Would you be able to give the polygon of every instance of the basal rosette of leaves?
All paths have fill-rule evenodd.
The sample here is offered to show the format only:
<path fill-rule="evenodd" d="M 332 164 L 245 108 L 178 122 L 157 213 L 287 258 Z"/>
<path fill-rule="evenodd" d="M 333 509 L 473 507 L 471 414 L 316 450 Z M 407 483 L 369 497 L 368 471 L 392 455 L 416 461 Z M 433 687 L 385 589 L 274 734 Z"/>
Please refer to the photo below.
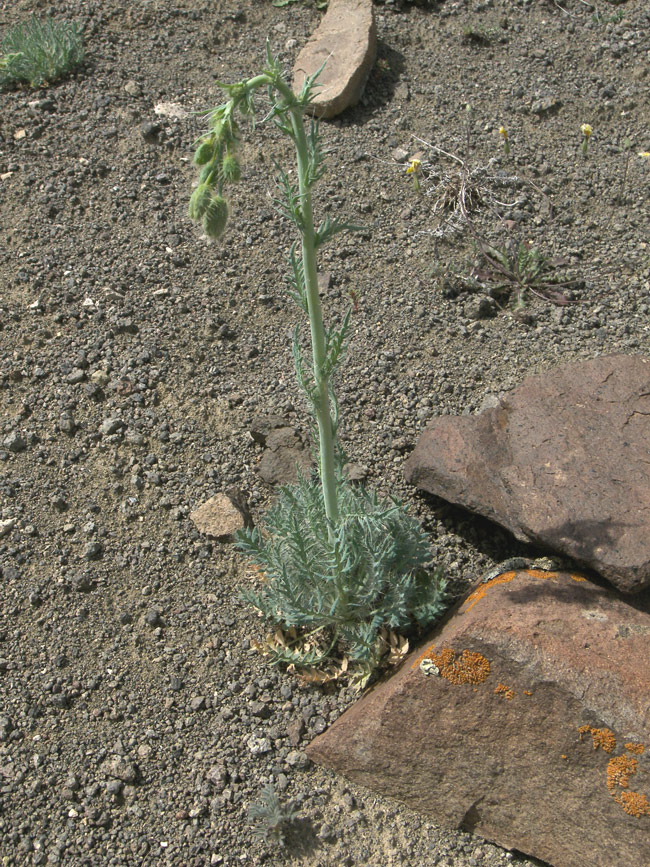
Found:
<path fill-rule="evenodd" d="M 81 31 L 77 24 L 64 21 L 57 21 L 47 18 L 41 21 L 32 16 L 30 20 L 16 26 L 5 33 L 0 44 L 0 89 L 18 82 L 26 82 L 32 87 L 39 87 L 59 80 L 80 64 L 84 57 L 84 49 Z"/>
<path fill-rule="evenodd" d="M 409 516 L 399 502 L 381 502 L 375 493 L 340 478 L 338 485 L 339 519 L 332 535 L 325 514 L 321 485 L 302 478 L 296 486 L 281 489 L 277 502 L 265 516 L 263 532 L 255 528 L 238 533 L 239 548 L 255 563 L 260 577 L 258 588 L 247 591 L 243 597 L 264 614 L 267 619 L 287 630 L 297 626 L 300 631 L 294 646 L 276 646 L 271 654 L 274 661 L 301 667 L 325 666 L 335 653 L 373 668 L 379 663 L 383 648 L 377 643 L 381 627 L 403 631 L 428 625 L 444 611 L 445 582 L 439 571 L 424 568 L 431 556 L 427 537 L 417 521 Z M 306 637 L 309 641 L 309 651 L 304 651 Z"/>

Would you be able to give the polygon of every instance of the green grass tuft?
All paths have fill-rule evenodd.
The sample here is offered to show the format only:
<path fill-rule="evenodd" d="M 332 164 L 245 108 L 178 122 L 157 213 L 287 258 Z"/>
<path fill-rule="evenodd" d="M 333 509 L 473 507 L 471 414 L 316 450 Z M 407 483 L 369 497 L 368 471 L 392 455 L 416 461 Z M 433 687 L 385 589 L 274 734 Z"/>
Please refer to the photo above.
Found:
<path fill-rule="evenodd" d="M 83 60 L 84 54 L 83 42 L 80 28 L 74 23 L 55 21 L 51 19 L 40 21 L 34 17 L 25 23 L 17 25 L 6 33 L 0 44 L 0 88 L 5 88 L 19 82 L 26 82 L 32 87 L 39 87 L 53 82 L 65 76 Z"/>

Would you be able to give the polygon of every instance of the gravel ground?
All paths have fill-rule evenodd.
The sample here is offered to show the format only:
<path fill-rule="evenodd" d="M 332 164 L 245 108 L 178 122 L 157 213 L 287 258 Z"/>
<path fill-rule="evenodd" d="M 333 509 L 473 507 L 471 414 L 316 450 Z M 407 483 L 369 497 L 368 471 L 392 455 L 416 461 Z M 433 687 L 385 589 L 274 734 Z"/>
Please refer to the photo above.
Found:
<path fill-rule="evenodd" d="M 185 215 L 193 177 L 192 144 L 203 127 L 194 112 L 220 102 L 216 80 L 235 80 L 260 70 L 266 37 L 288 68 L 321 17 L 308 3 L 275 8 L 269 0 L 156 0 L 53 3 L 0 1 L 0 34 L 34 10 L 83 23 L 88 58 L 73 78 L 35 92 L 24 88 L 0 95 L 0 189 L 2 193 L 0 264 L 0 853 L 3 865 L 286 864 L 448 865 L 474 867 L 536 863 L 465 833 L 452 832 L 309 764 L 301 749 L 355 698 L 348 689 L 326 692 L 266 666 L 250 645 L 264 627 L 238 599 L 247 571 L 232 548 L 199 535 L 187 515 L 211 495 L 232 485 L 244 490 L 258 516 L 273 494 L 255 473 L 261 449 L 248 434 L 253 416 L 280 411 L 298 430 L 307 427 L 287 342 L 297 314 L 282 290 L 290 230 L 269 204 L 273 156 L 286 164 L 292 154 L 271 128 L 246 136 L 243 174 L 228 234 L 218 245 L 206 242 Z M 367 466 L 371 485 L 402 497 L 431 533 L 432 547 L 457 593 L 500 558 L 531 552 L 489 523 L 414 492 L 403 482 L 402 465 L 428 418 L 474 411 L 531 372 L 605 352 L 650 353 L 650 160 L 637 155 L 650 149 L 648 2 L 461 2 L 449 1 L 429 7 L 378 6 L 379 59 L 360 105 L 321 129 L 332 156 L 315 205 L 367 227 L 324 251 L 320 265 L 330 278 L 323 299 L 329 316 L 342 315 L 353 290 L 358 304 L 350 353 L 339 380 L 344 442 L 353 459 Z M 553 306 L 531 293 L 519 311 L 500 293 L 471 281 L 474 236 L 499 246 L 529 240 L 574 280 L 568 306 Z M 300 811 L 283 848 L 255 839 L 245 811 L 269 782 Z M 464 161 L 477 206 L 469 226 L 452 218 L 462 165 L 441 150 Z M 422 191 L 414 191 L 404 161 L 422 151 Z M 580 148 L 583 122 L 593 127 L 586 159 Z M 510 156 L 498 130 L 509 130 Z"/>

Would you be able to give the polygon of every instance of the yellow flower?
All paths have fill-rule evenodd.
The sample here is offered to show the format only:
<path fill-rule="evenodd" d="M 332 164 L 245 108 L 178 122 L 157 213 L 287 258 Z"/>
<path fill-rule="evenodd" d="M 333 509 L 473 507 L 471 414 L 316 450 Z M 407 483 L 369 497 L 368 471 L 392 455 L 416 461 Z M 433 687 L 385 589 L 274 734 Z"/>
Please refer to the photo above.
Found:
<path fill-rule="evenodd" d="M 503 125 L 498 129 L 499 134 L 503 136 L 503 137 L 507 142 L 508 138 L 508 133 L 505 127 Z"/>
<path fill-rule="evenodd" d="M 650 152 L 646 151 L 642 152 L 639 152 L 638 155 L 639 157 L 646 158 L 650 158 Z"/>
<path fill-rule="evenodd" d="M 586 124 L 582 124 L 580 129 L 584 136 L 588 139 L 592 133 L 592 129 L 591 125 L 584 123 Z"/>
<path fill-rule="evenodd" d="M 406 172 L 408 174 L 416 174 L 419 170 L 421 166 L 421 161 L 416 158 L 410 160 L 409 166 L 407 167 Z"/>

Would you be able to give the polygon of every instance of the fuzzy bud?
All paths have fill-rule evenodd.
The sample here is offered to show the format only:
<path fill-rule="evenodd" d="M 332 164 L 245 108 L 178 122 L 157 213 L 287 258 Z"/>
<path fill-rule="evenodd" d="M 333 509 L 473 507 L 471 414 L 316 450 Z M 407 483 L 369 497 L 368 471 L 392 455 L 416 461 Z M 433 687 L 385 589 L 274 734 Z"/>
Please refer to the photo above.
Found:
<path fill-rule="evenodd" d="M 223 233 L 228 219 L 228 208 L 226 200 L 220 195 L 214 194 L 211 199 L 202 219 L 203 229 L 209 238 L 216 239 Z"/>
<path fill-rule="evenodd" d="M 239 182 L 241 175 L 241 169 L 238 160 L 231 154 L 229 153 L 224 156 L 222 163 L 222 175 L 224 182 L 230 183 Z"/>
<path fill-rule="evenodd" d="M 207 211 L 210 205 L 212 197 L 212 188 L 206 183 L 201 183 L 194 191 L 190 199 L 188 209 L 188 213 L 191 219 L 195 221 L 200 220 Z"/>
<path fill-rule="evenodd" d="M 194 156 L 194 161 L 196 165 L 203 166 L 211 160 L 214 148 L 214 143 L 212 138 L 202 141 L 197 149 Z"/>

